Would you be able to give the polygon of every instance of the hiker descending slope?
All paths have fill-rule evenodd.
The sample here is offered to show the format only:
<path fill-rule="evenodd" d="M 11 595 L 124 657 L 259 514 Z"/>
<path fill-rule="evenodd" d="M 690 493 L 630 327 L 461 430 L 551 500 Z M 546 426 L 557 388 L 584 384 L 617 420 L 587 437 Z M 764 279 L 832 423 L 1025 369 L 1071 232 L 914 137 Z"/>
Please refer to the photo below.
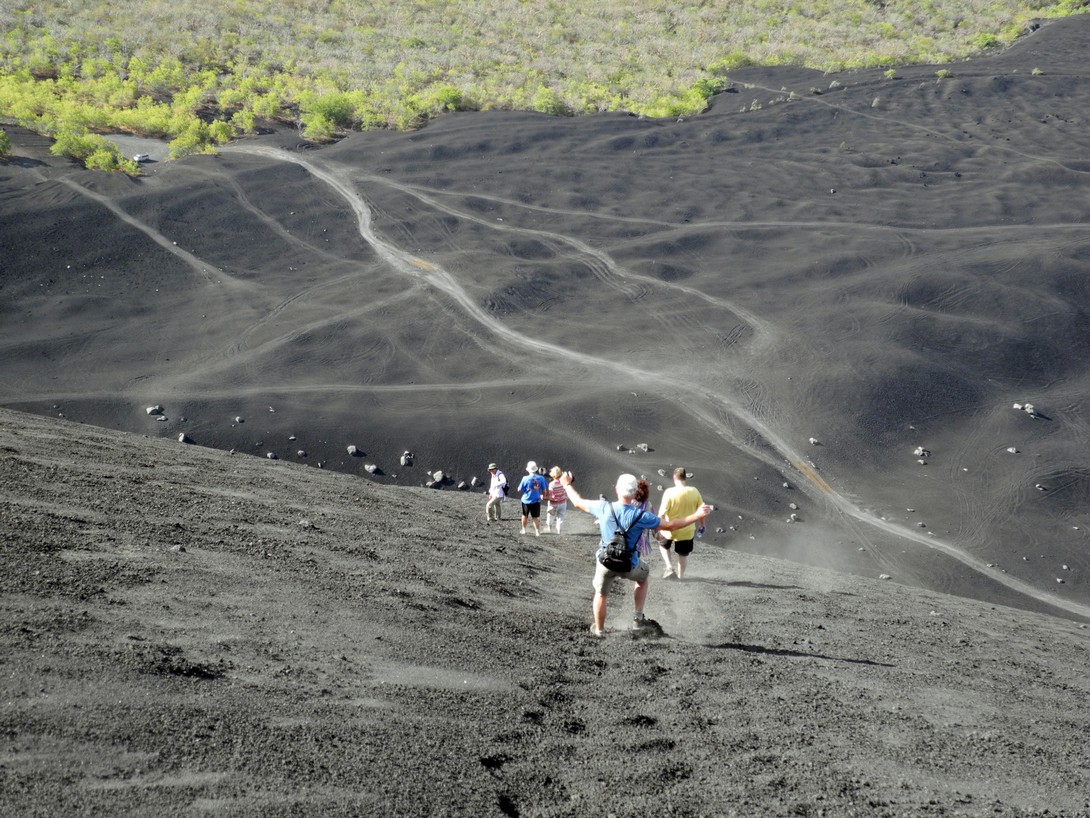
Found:
<path fill-rule="evenodd" d="M 606 615 L 606 596 L 614 578 L 621 577 L 634 583 L 634 628 L 644 627 L 647 621 L 643 611 L 649 584 L 649 569 L 638 553 L 637 544 L 641 533 L 647 529 L 669 531 L 689 526 L 708 516 L 712 509 L 711 505 L 703 504 L 694 512 L 682 518 L 666 521 L 649 511 L 638 509 L 634 500 L 637 490 L 637 478 L 629 473 L 620 475 L 615 486 L 616 502 L 609 502 L 603 497 L 596 502 L 583 499 L 572 485 L 573 478 L 571 472 L 566 472 L 559 477 L 571 504 L 597 518 L 602 536 L 596 554 L 596 570 L 593 582 L 595 592 L 593 607 L 594 621 L 590 632 L 597 637 L 604 636 Z"/>

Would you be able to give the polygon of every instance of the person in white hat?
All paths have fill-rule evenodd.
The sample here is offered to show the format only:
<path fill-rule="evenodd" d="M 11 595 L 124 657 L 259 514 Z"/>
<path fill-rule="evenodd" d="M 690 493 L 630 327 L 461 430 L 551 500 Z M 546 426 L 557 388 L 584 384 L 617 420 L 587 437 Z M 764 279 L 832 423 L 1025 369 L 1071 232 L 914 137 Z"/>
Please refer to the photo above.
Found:
<path fill-rule="evenodd" d="M 507 479 L 502 471 L 495 462 L 488 464 L 488 470 L 491 476 L 486 505 L 486 522 L 490 524 L 494 521 L 499 522 L 502 518 L 502 501 L 506 498 L 507 484 Z"/>
<path fill-rule="evenodd" d="M 527 520 L 532 522 L 535 536 L 540 536 L 539 522 L 541 507 L 541 500 L 549 485 L 544 477 L 538 474 L 538 467 L 535 461 L 529 461 L 526 467 L 527 475 L 523 477 L 519 485 L 518 490 L 521 495 L 522 510 L 520 534 L 527 534 Z"/>

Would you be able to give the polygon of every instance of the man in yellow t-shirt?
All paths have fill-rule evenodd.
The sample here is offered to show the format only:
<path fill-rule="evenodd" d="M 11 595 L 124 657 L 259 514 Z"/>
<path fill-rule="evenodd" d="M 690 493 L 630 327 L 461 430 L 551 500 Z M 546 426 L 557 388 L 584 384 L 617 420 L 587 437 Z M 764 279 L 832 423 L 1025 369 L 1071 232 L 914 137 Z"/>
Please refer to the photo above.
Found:
<path fill-rule="evenodd" d="M 704 503 L 699 491 L 695 488 L 687 485 L 687 473 L 684 467 L 677 467 L 673 473 L 674 486 L 664 491 L 658 516 L 665 520 L 677 520 L 689 516 Z M 680 579 L 684 576 L 688 556 L 693 552 L 696 524 L 670 531 L 663 531 L 664 539 L 660 541 L 660 551 L 666 566 L 663 579 L 675 576 Z M 671 545 L 677 553 L 677 566 L 676 571 L 671 562 Z"/>

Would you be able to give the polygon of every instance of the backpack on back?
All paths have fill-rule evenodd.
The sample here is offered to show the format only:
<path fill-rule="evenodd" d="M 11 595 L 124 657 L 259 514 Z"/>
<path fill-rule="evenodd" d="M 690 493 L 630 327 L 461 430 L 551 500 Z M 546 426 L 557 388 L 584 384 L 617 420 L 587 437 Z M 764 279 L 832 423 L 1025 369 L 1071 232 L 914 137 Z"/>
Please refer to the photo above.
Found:
<path fill-rule="evenodd" d="M 632 569 L 632 557 L 636 547 L 634 543 L 630 545 L 628 535 L 634 525 L 643 515 L 643 510 L 633 519 L 632 523 L 628 528 L 622 529 L 614 508 L 611 502 L 610 507 L 617 529 L 600 553 L 599 560 L 606 569 L 619 573 L 626 573 Z"/>

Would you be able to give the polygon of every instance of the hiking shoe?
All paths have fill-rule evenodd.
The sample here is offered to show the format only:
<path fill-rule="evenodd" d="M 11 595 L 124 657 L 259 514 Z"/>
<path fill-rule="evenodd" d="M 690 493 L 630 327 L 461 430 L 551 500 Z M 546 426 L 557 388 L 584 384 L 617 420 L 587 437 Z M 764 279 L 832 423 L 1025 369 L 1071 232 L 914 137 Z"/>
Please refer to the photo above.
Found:
<path fill-rule="evenodd" d="M 540 536 L 540 531 L 536 529 L 535 530 L 534 532 L 535 536 Z"/>
<path fill-rule="evenodd" d="M 634 614 L 633 628 L 636 629 L 650 627 L 650 622 L 642 612 Z"/>
<path fill-rule="evenodd" d="M 526 534 L 526 530 L 523 526 L 520 530 L 520 534 L 524 535 Z"/>
<path fill-rule="evenodd" d="M 673 568 L 667 568 L 664 572 L 662 576 L 663 579 L 667 579 L 676 576 L 675 572 Z"/>
<path fill-rule="evenodd" d="M 589 631 L 591 636 L 597 638 L 604 638 L 605 634 L 605 630 L 597 628 L 594 624 L 591 624 Z"/>

